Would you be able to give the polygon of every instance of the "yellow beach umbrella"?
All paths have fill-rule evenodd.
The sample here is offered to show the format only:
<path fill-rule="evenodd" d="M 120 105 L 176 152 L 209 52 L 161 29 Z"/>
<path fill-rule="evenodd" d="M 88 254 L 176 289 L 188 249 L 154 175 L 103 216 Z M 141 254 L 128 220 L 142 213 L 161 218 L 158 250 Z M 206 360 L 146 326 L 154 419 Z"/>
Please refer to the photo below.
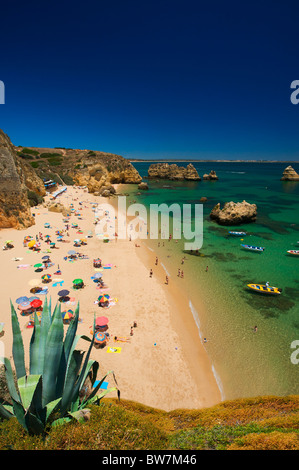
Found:
<path fill-rule="evenodd" d="M 36 241 L 34 240 L 32 240 L 28 243 L 28 247 L 33 247 L 36 243 Z"/>

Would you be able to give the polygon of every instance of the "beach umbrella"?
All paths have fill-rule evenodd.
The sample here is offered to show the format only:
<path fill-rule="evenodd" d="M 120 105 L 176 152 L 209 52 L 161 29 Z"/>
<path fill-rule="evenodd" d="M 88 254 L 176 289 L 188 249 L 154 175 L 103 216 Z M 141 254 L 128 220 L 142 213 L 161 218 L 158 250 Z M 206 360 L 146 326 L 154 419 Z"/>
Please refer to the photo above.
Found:
<path fill-rule="evenodd" d="M 34 246 L 36 243 L 36 241 L 35 240 L 31 240 L 28 244 L 28 246 L 29 248 Z"/>
<path fill-rule="evenodd" d="M 102 295 L 98 297 L 98 301 L 101 302 L 105 302 L 109 301 L 110 297 L 108 294 L 104 294 L 106 295 Z"/>
<path fill-rule="evenodd" d="M 61 297 L 65 297 L 69 295 L 67 294 L 71 293 L 67 290 L 65 288 L 64 290 L 60 290 L 58 293 L 58 295 Z"/>
<path fill-rule="evenodd" d="M 71 255 L 75 255 L 76 253 L 76 251 L 72 250 L 68 251 L 68 254 Z"/>
<path fill-rule="evenodd" d="M 43 266 L 43 264 L 42 263 L 38 263 L 34 265 L 35 268 L 39 268 Z"/>
<path fill-rule="evenodd" d="M 44 260 L 46 260 L 50 258 L 50 256 L 48 255 L 46 255 L 41 258 Z"/>
<path fill-rule="evenodd" d="M 27 296 L 21 296 L 23 297 L 18 297 L 20 298 L 16 299 L 16 303 L 19 304 L 21 304 L 28 301 L 29 300 Z"/>
<path fill-rule="evenodd" d="M 98 272 L 96 273 L 92 276 L 91 275 L 91 279 L 95 280 L 100 279 L 103 275 L 104 274 Z"/>
<path fill-rule="evenodd" d="M 107 325 L 109 321 L 107 317 L 103 316 L 99 317 L 97 317 L 95 321 L 95 325 L 98 326 L 105 326 Z"/>
<path fill-rule="evenodd" d="M 62 312 L 62 316 L 63 320 L 72 319 L 74 316 L 72 311 L 71 310 L 67 310 L 69 311 Z"/>
<path fill-rule="evenodd" d="M 32 297 L 29 297 L 28 301 L 31 302 L 36 299 L 40 299 L 39 298 L 35 296 L 30 296 Z"/>
<path fill-rule="evenodd" d="M 39 308 L 42 304 L 42 301 L 39 299 L 35 299 L 31 302 L 30 303 L 31 307 L 35 309 Z"/>
<path fill-rule="evenodd" d="M 101 332 L 97 332 L 94 339 L 95 343 L 104 343 L 106 340 L 106 336 L 105 334 Z"/>
<path fill-rule="evenodd" d="M 27 302 L 24 302 L 20 304 L 19 303 L 19 308 L 22 310 L 27 310 L 32 307 L 31 306 L 31 305 L 29 301 L 25 301 Z"/>
<path fill-rule="evenodd" d="M 51 279 L 51 275 L 49 274 L 44 274 L 42 277 L 43 280 L 50 280 Z"/>
<path fill-rule="evenodd" d="M 82 284 L 83 282 L 83 280 L 81 279 L 75 279 L 74 281 L 73 279 L 73 284 Z"/>

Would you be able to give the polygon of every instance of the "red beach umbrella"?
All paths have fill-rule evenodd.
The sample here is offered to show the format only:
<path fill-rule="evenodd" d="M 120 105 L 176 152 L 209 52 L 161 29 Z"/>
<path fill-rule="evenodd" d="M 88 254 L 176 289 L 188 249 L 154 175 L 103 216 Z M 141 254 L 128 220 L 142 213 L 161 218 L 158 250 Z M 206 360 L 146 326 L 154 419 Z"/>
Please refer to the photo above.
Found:
<path fill-rule="evenodd" d="M 35 309 L 40 307 L 42 305 L 42 301 L 39 299 L 34 299 L 30 304 L 32 308 L 36 308 Z"/>
<path fill-rule="evenodd" d="M 102 317 L 97 317 L 95 321 L 96 326 L 105 326 L 107 325 L 109 321 L 107 317 L 101 316 Z"/>

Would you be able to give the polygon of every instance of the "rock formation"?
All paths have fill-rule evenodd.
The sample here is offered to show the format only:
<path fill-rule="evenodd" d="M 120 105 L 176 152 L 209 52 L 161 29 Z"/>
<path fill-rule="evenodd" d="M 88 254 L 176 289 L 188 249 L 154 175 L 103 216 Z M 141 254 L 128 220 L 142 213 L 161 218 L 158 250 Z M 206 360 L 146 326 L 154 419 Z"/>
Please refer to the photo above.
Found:
<path fill-rule="evenodd" d="M 281 179 L 281 181 L 299 181 L 299 174 L 294 170 L 292 166 L 287 166 L 289 167 L 286 167 L 283 173 L 283 175 Z"/>
<path fill-rule="evenodd" d="M 32 168 L 25 162 L 21 161 L 18 157 L 12 144 L 8 136 L 0 129 L 0 221 L 0 228 L 15 228 L 20 229 L 28 227 L 34 224 L 34 219 L 31 214 L 29 201 L 27 194 L 28 189 L 37 192 L 37 194 L 44 195 L 45 191 L 43 187 L 43 183 L 37 176 Z"/>
<path fill-rule="evenodd" d="M 147 183 L 146 182 L 142 182 L 138 185 L 138 189 L 143 190 L 148 190 L 149 188 Z"/>
<path fill-rule="evenodd" d="M 183 180 L 196 181 L 200 181 L 201 179 L 197 172 L 195 168 L 191 163 L 186 166 L 188 167 L 180 167 L 176 164 L 160 163 L 156 163 L 158 164 L 153 164 L 149 166 L 148 173 L 148 178 L 166 179 L 169 180 L 177 180 L 181 181 Z"/>
<path fill-rule="evenodd" d="M 211 180 L 213 181 L 218 180 L 218 176 L 217 176 L 215 171 L 214 170 L 210 170 L 212 171 L 208 174 L 204 174 L 203 176 L 203 180 Z"/>
<path fill-rule="evenodd" d="M 245 201 L 236 203 L 231 201 L 225 203 L 223 209 L 220 208 L 220 203 L 217 204 L 213 209 L 210 214 L 210 218 L 215 221 L 221 225 L 239 225 L 241 224 L 255 222 L 257 214 L 257 206 L 254 204 L 250 204 Z"/>

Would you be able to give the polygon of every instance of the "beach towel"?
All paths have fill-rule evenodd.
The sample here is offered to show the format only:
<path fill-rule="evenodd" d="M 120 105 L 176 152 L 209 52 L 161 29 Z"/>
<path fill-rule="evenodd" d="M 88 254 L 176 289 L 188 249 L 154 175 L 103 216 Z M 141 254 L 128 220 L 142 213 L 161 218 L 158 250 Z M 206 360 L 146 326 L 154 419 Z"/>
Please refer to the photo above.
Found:
<path fill-rule="evenodd" d="M 100 389 L 107 389 L 108 387 L 108 382 L 103 382 L 101 386 L 100 385 Z M 98 380 L 94 382 L 93 388 L 94 388 L 101 382 Z"/>
<path fill-rule="evenodd" d="M 107 353 L 121 353 L 121 349 L 123 348 L 120 347 L 110 347 L 107 349 Z"/>

